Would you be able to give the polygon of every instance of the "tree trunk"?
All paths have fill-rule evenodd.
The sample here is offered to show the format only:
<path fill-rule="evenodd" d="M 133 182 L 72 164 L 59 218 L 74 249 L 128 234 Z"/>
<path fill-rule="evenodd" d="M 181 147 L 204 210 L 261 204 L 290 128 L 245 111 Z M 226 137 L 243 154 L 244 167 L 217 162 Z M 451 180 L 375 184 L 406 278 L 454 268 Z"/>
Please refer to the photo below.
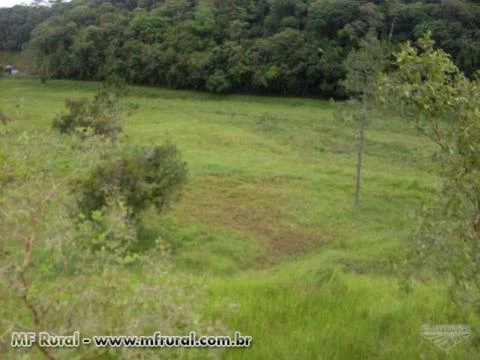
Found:
<path fill-rule="evenodd" d="M 389 34 L 389 42 L 393 41 L 392 40 L 393 35 L 394 31 L 395 24 L 396 20 L 396 16 L 395 16 L 392 21 Z"/>
<path fill-rule="evenodd" d="M 359 138 L 357 154 L 357 165 L 356 182 L 355 201 L 355 205 L 358 206 L 359 205 L 361 185 L 361 177 L 362 163 L 364 144 L 364 139 L 365 125 L 363 121 L 360 123 L 359 130 Z"/>
<path fill-rule="evenodd" d="M 477 196 L 477 214 L 474 220 L 474 224 L 473 226 L 476 233 L 480 233 L 480 196 Z"/>

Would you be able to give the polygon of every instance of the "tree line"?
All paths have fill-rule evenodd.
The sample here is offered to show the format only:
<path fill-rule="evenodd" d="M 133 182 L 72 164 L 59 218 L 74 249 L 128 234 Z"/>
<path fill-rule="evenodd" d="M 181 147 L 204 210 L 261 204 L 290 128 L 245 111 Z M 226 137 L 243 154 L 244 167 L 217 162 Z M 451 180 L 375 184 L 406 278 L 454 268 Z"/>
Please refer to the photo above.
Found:
<path fill-rule="evenodd" d="M 344 96 L 344 90 L 340 83 L 346 72 L 344 61 L 351 50 L 357 48 L 373 23 L 381 41 L 394 44 L 415 39 L 430 29 L 437 45 L 451 55 L 457 65 L 468 75 L 473 74 L 480 64 L 480 2 L 476 0 L 378 0 L 374 2 L 363 0 L 74 0 L 67 3 L 59 1 L 51 2 L 49 7 L 39 6 L 18 6 L 8 9 L 0 9 L 0 51 L 20 51 L 28 48 L 36 55 L 31 58 L 34 66 L 49 77 L 89 80 L 101 80 L 116 74 L 131 83 L 224 92 L 239 92 L 334 96 Z"/>

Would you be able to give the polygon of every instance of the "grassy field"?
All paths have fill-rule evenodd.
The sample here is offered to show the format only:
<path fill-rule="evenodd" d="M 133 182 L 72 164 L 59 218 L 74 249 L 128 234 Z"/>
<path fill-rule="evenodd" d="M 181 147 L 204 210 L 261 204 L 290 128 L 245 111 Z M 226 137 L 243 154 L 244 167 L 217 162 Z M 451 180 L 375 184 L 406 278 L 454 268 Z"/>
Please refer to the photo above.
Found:
<path fill-rule="evenodd" d="M 327 101 L 308 99 L 261 97 L 241 95 L 223 96 L 134 86 L 128 100 L 139 104 L 139 111 L 122 122 L 127 141 L 132 144 L 152 145 L 169 140 L 177 144 L 189 168 L 189 182 L 183 197 L 170 213 L 161 217 L 154 213 L 147 213 L 141 240 L 147 244 L 160 236 L 171 246 L 176 271 L 189 273 L 206 280 L 208 287 L 208 307 L 204 309 L 206 317 L 221 318 L 228 328 L 253 336 L 255 344 L 250 349 L 224 351 L 224 359 L 472 359 L 479 355 L 467 352 L 468 346 L 460 346 L 447 355 L 436 349 L 420 336 L 421 324 L 459 323 L 451 304 L 446 300 L 440 283 L 418 284 L 411 293 L 403 291 L 401 279 L 393 265 L 418 222 L 414 214 L 424 202 L 431 198 L 439 181 L 432 157 L 434 148 L 409 125 L 385 119 L 376 119 L 367 131 L 361 206 L 353 207 L 355 172 L 355 128 L 334 119 L 331 104 Z M 12 126 L 50 131 L 52 119 L 62 110 L 65 98 L 92 96 L 98 84 L 89 82 L 49 81 L 43 86 L 39 80 L 19 79 L 2 79 L 0 83 L 0 106 L 18 118 Z"/>

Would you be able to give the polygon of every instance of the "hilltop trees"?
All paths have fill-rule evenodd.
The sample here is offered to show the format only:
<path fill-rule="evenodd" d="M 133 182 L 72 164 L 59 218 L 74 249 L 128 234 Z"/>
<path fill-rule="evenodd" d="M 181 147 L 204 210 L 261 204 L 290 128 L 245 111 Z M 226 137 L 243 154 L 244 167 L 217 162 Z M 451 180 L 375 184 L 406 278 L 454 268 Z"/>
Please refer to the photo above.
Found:
<path fill-rule="evenodd" d="M 345 74 L 344 60 L 368 33 L 372 19 L 380 41 L 387 39 L 394 43 L 416 38 L 427 29 L 433 29 L 436 42 L 448 52 L 469 77 L 479 67 L 480 9 L 473 1 L 412 2 L 393 0 L 371 3 L 366 0 L 233 0 L 166 1 L 146 0 L 112 1 L 87 1 L 54 3 L 51 7 L 18 7 L 0 10 L 0 51 L 19 51 L 28 46 L 35 51 L 35 63 L 42 73 L 58 78 L 101 80 L 114 73 L 133 83 L 160 85 L 175 88 L 190 88 L 221 92 L 242 91 L 305 95 L 344 96 L 344 88 L 338 84 Z"/>
<path fill-rule="evenodd" d="M 46 7 L 36 7 L 16 6 L 12 8 L 4 8 L 0 9 L 0 51 L 21 51 L 23 47 L 27 44 L 30 39 L 31 33 L 34 28 L 53 14 L 50 9 Z"/>

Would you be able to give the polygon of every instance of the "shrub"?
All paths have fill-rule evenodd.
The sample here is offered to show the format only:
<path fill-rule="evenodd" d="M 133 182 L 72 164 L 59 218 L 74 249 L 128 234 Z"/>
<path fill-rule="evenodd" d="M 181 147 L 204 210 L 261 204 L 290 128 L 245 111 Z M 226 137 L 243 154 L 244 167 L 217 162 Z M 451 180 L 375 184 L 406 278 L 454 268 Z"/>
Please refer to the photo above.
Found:
<path fill-rule="evenodd" d="M 80 210 L 89 219 L 95 211 L 103 211 L 112 197 L 119 197 L 123 199 L 125 205 L 129 210 L 129 217 L 133 217 L 143 210 L 153 205 L 160 211 L 167 209 L 171 203 L 178 199 L 180 191 L 186 180 L 186 164 L 181 161 L 176 145 L 168 144 L 149 149 L 137 151 L 132 154 L 124 154 L 114 159 L 110 159 L 100 164 L 84 179 L 77 181 L 77 186 L 75 192 Z"/>
<path fill-rule="evenodd" d="M 57 115 L 53 123 L 53 127 L 63 133 L 72 133 L 80 131 L 85 135 L 89 130 L 98 135 L 102 135 L 116 140 L 121 128 L 119 124 L 119 120 L 122 110 L 119 108 L 118 101 L 120 97 L 126 95 L 127 91 L 126 85 L 121 79 L 115 78 L 111 78 L 106 81 L 93 100 L 87 99 L 67 99 L 65 103 L 67 112 Z"/>
<path fill-rule="evenodd" d="M 121 130 L 117 117 L 116 111 L 112 108 L 108 106 L 102 101 L 86 99 L 81 99 L 75 100 L 71 99 L 67 99 L 65 103 L 67 112 L 59 115 L 55 119 L 53 123 L 53 127 L 63 133 L 73 133 L 79 131 L 85 133 L 89 128 L 94 134 L 106 136 L 113 139 L 117 138 L 118 134 Z"/>

